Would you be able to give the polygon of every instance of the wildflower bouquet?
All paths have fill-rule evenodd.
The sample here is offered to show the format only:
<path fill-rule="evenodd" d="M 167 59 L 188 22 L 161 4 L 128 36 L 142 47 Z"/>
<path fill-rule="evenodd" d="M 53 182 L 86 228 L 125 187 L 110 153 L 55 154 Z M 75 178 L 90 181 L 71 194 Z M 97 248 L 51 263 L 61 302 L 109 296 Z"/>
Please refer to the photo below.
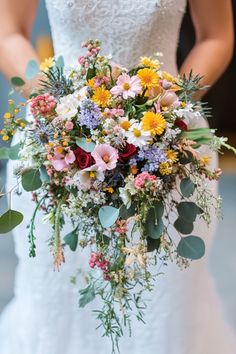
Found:
<path fill-rule="evenodd" d="M 19 158 L 20 164 L 15 172 L 17 180 L 16 185 L 33 194 L 36 205 L 29 227 L 30 256 L 36 256 L 35 240 L 36 236 L 35 217 L 38 210 L 44 210 L 45 218 L 52 226 L 50 249 L 53 256 L 55 268 L 59 268 L 64 261 L 64 248 L 68 246 L 74 252 L 78 247 L 91 249 L 89 261 L 88 287 L 80 290 L 80 306 L 84 306 L 97 296 L 101 296 L 103 307 L 94 312 L 104 329 L 104 334 L 111 337 L 113 345 L 123 333 L 123 326 L 130 325 L 132 310 L 139 320 L 143 320 L 144 298 L 143 291 L 151 291 L 159 266 L 171 259 L 186 267 L 190 261 L 201 258 L 205 251 L 204 241 L 197 235 L 192 235 L 195 221 L 201 218 L 208 224 L 211 220 L 211 204 L 217 209 L 220 201 L 210 192 L 205 181 L 218 179 L 221 173 L 220 169 L 211 171 L 208 167 L 209 157 L 200 152 L 204 145 L 209 152 L 218 151 L 223 145 L 230 148 L 225 138 L 217 138 L 214 131 L 207 128 L 191 129 L 191 124 L 207 114 L 207 109 L 191 99 L 192 94 L 200 88 L 200 76 L 174 77 L 162 70 L 158 56 L 141 58 L 137 66 L 129 70 L 113 64 L 109 57 L 100 55 L 100 45 L 98 41 L 90 40 L 83 44 L 87 51 L 73 68 L 65 66 L 62 57 L 49 59 L 41 65 L 40 70 L 34 61 L 29 62 L 25 76 L 30 79 L 40 71 L 41 87 L 30 96 L 29 103 L 31 118 L 27 120 L 18 117 L 22 108 L 9 99 L 9 110 L 4 116 L 3 140 L 10 140 L 16 131 L 21 131 L 21 143 L 0 150 L 1 158 Z M 0 232 L 5 233 L 17 226 L 24 217 L 19 211 L 9 209 L 0 219 Z M 12 81 L 14 86 L 24 86 L 24 81 L 16 76 Z M 71 232 L 63 235 L 63 226 L 67 222 L 71 227 Z M 176 231 L 170 233 L 171 225 Z"/>

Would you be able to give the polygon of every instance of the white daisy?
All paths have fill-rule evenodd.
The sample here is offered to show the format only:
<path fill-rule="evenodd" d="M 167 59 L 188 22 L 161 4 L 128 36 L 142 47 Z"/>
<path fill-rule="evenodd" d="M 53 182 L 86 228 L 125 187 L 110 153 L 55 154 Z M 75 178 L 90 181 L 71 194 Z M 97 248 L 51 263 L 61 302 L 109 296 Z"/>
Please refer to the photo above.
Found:
<path fill-rule="evenodd" d="M 127 138 L 127 142 L 137 147 L 141 147 L 147 145 L 147 143 L 151 141 L 152 139 L 151 135 L 149 131 L 144 131 L 142 128 L 142 123 L 133 123 L 130 128 L 126 131 L 125 135 Z"/>

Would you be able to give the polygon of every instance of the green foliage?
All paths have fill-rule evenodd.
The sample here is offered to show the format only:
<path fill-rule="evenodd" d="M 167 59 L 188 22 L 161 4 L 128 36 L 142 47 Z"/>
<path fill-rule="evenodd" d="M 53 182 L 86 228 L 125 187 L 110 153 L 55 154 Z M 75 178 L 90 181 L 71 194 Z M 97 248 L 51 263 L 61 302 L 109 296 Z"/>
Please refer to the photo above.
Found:
<path fill-rule="evenodd" d="M 9 148 L 5 147 L 1 147 L 0 150 L 0 160 L 7 159 L 9 159 Z"/>
<path fill-rule="evenodd" d="M 181 192 L 184 197 L 188 198 L 192 195 L 194 191 L 196 186 L 195 185 L 190 178 L 187 177 L 182 180 L 180 184 L 180 188 Z"/>
<path fill-rule="evenodd" d="M 199 259 L 203 257 L 205 253 L 205 244 L 203 240 L 199 237 L 191 235 L 192 236 L 183 237 L 179 243 L 177 248 L 177 252 L 179 256 L 190 259 L 195 260 Z"/>
<path fill-rule="evenodd" d="M 135 203 L 132 203 L 130 207 L 128 208 L 127 209 L 125 205 L 122 205 L 120 208 L 120 218 L 126 220 L 130 217 L 134 216 L 135 215 L 136 207 Z"/>
<path fill-rule="evenodd" d="M 63 56 L 59 56 L 56 61 L 56 65 L 59 69 L 63 69 L 65 64 L 64 61 L 64 60 Z"/>
<path fill-rule="evenodd" d="M 150 252 L 155 251 L 153 250 L 158 250 L 160 246 L 161 241 L 160 238 L 156 239 L 155 239 L 148 237 L 147 238 L 147 251 Z"/>
<path fill-rule="evenodd" d="M 159 239 L 164 232 L 165 228 L 164 224 L 161 217 L 162 217 L 164 211 L 163 206 L 161 203 L 156 203 L 154 206 L 149 209 L 146 220 L 144 225 L 146 236 L 153 239 Z"/>
<path fill-rule="evenodd" d="M 92 152 L 94 150 L 95 146 L 96 146 L 94 142 L 87 142 L 86 138 L 77 138 L 76 141 L 76 145 L 83 149 L 84 151 L 88 152 Z"/>
<path fill-rule="evenodd" d="M 47 171 L 44 165 L 42 165 L 39 170 L 40 176 L 40 178 L 42 182 L 50 182 L 50 178 L 48 174 L 47 175 Z"/>
<path fill-rule="evenodd" d="M 23 220 L 23 214 L 17 211 L 13 210 L 10 209 L 0 217 L 0 234 L 8 233 L 21 223 Z"/>
<path fill-rule="evenodd" d="M 19 77 L 12 77 L 11 80 L 12 85 L 15 86 L 20 87 L 24 85 L 25 85 L 25 81 Z"/>
<path fill-rule="evenodd" d="M 89 303 L 94 300 L 96 295 L 95 292 L 94 286 L 91 283 L 89 286 L 85 288 L 80 290 L 79 293 L 81 296 L 79 300 L 79 306 L 83 308 Z"/>
<path fill-rule="evenodd" d="M 89 80 L 96 76 L 96 69 L 94 68 L 89 68 L 87 72 L 87 74 L 86 79 Z"/>
<path fill-rule="evenodd" d="M 190 222 L 180 217 L 179 216 L 175 222 L 174 221 L 174 226 L 178 232 L 180 232 L 182 234 L 189 234 L 193 231 L 194 225 L 193 227 L 193 222 Z"/>
<path fill-rule="evenodd" d="M 119 209 L 115 208 L 111 206 L 104 206 L 99 209 L 99 213 L 98 214 L 101 225 L 105 228 L 111 227 L 116 221 L 118 219 L 119 215 Z"/>
<path fill-rule="evenodd" d="M 66 235 L 63 239 L 66 244 L 70 247 L 71 251 L 76 251 L 78 243 L 78 237 L 77 228 L 75 229 L 71 232 Z"/>
<path fill-rule="evenodd" d="M 202 213 L 202 210 L 193 202 L 182 202 L 177 205 L 177 210 L 180 217 L 185 220 L 190 222 L 194 222 L 197 216 L 197 215 Z"/>
<path fill-rule="evenodd" d="M 21 180 L 23 188 L 27 191 L 33 191 L 39 189 L 42 185 L 42 181 L 41 181 L 39 169 L 35 168 L 29 168 L 25 170 L 24 170 L 23 174 L 22 172 Z"/>
<path fill-rule="evenodd" d="M 16 144 L 8 148 L 9 147 L 4 147 L 0 148 L 0 160 L 4 159 L 8 159 L 15 160 L 19 159 L 19 156 L 18 156 L 20 148 L 20 144 Z"/>

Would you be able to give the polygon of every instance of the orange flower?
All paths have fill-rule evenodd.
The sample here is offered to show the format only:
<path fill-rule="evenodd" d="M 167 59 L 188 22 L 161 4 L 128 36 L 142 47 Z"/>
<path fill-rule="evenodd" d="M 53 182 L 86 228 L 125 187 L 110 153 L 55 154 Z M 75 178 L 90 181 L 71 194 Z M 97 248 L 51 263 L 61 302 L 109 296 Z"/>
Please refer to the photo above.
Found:
<path fill-rule="evenodd" d="M 153 112 L 145 112 L 141 121 L 142 121 L 142 124 L 143 130 L 148 131 L 150 131 L 152 135 L 161 135 L 164 131 L 166 127 L 166 121 L 160 113 L 157 114 Z"/>

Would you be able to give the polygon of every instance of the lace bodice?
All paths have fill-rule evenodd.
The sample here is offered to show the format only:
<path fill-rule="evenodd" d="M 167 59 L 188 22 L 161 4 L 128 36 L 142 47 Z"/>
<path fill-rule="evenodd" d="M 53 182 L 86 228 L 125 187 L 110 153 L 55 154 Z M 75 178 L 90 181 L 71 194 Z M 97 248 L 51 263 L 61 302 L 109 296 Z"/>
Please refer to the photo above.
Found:
<path fill-rule="evenodd" d="M 81 42 L 89 38 L 95 39 L 97 38 L 102 41 L 105 54 L 112 54 L 114 61 L 128 67 L 132 66 L 138 60 L 140 56 L 150 55 L 157 51 L 163 53 L 164 68 L 172 73 L 176 73 L 176 52 L 181 21 L 185 10 L 186 0 L 46 0 L 55 51 L 56 55 L 63 55 L 67 62 L 70 62 L 81 54 Z"/>

